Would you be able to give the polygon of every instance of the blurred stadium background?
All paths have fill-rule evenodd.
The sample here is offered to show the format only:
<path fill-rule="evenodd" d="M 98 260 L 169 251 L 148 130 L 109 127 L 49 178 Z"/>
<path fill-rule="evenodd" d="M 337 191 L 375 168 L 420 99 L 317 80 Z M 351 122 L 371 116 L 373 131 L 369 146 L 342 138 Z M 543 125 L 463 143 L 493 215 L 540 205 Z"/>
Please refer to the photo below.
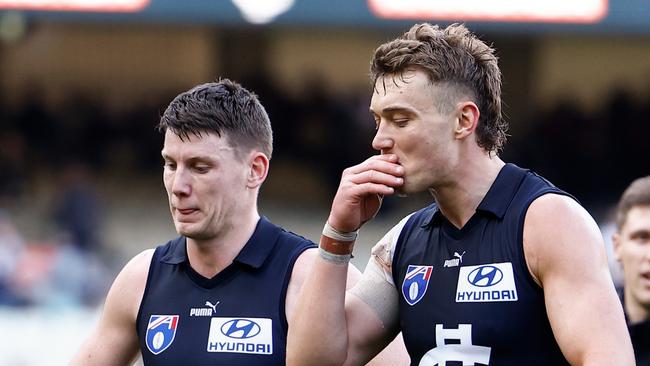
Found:
<path fill-rule="evenodd" d="M 269 178 L 262 191 L 261 213 L 304 237 L 317 240 L 342 168 L 368 157 L 374 126 L 367 110 L 371 88 L 367 79 L 369 60 L 376 46 L 401 34 L 418 20 L 440 24 L 462 21 L 497 48 L 504 77 L 504 96 L 511 137 L 503 153 L 505 159 L 540 173 L 561 188 L 573 193 L 596 218 L 608 242 L 612 231 L 611 209 L 620 192 L 633 178 L 650 173 L 650 3 L 646 0 L 589 0 L 530 2 L 459 0 L 326 0 L 87 0 L 0 0 L 0 325 L 0 365 L 64 365 L 95 322 L 109 284 L 126 261 L 141 250 L 161 244 L 175 235 L 168 213 L 160 175 L 162 138 L 153 130 L 160 114 L 175 95 L 197 84 L 225 76 L 237 80 L 258 94 L 271 116 L 275 134 L 275 150 Z M 381 213 L 362 233 L 354 264 L 363 270 L 370 246 L 401 216 L 430 202 L 428 196 L 387 200 Z M 619 268 L 611 261 L 614 278 L 619 281 Z"/>

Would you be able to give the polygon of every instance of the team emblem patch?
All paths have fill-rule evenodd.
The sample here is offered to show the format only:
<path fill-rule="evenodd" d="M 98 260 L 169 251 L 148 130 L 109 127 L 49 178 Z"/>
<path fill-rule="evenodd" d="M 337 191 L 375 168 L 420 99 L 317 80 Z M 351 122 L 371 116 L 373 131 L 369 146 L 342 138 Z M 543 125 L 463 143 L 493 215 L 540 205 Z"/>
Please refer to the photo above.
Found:
<path fill-rule="evenodd" d="M 409 265 L 402 286 L 402 293 L 407 303 L 412 306 L 414 305 L 422 299 L 427 290 L 433 267 L 432 266 L 414 265 Z"/>
<path fill-rule="evenodd" d="M 151 315 L 147 328 L 146 337 L 145 335 L 147 348 L 155 355 L 159 354 L 168 348 L 174 340 L 179 318 L 179 315 Z"/>

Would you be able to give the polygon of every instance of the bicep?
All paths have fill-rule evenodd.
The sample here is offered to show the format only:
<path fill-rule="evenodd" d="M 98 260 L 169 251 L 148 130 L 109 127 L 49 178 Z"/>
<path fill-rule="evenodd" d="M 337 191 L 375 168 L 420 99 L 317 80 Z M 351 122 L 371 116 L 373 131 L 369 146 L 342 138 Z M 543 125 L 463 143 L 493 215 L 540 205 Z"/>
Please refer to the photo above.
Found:
<path fill-rule="evenodd" d="M 621 306 L 616 295 L 607 265 L 602 237 L 594 221 L 582 207 L 570 198 L 556 195 L 546 195 L 536 200 L 531 206 L 526 216 L 524 231 L 524 246 L 527 260 L 533 275 L 540 283 L 543 288 L 547 314 L 556 340 L 565 356 L 573 364 L 581 364 L 594 360 L 615 360 L 615 364 L 625 359 L 629 341 Z M 617 351 L 612 352 L 611 348 L 616 345 Z"/>
<path fill-rule="evenodd" d="M 361 278 L 355 286 L 347 293 L 345 306 L 348 325 L 348 335 L 349 341 L 348 364 L 358 364 L 369 360 L 387 346 L 398 332 L 397 314 L 398 301 L 397 292 L 393 284 L 387 280 L 384 270 L 378 262 L 374 255 L 370 260 Z M 405 350 L 397 347 L 393 350 L 401 350 L 400 357 L 406 355 Z"/>
<path fill-rule="evenodd" d="M 123 365 L 133 363 L 138 351 L 138 341 L 135 329 L 135 324 L 137 313 L 144 289 L 151 253 L 144 252 L 129 262 L 116 278 L 108 293 L 102 314 L 98 324 L 80 348 L 72 362 L 73 365 Z"/>

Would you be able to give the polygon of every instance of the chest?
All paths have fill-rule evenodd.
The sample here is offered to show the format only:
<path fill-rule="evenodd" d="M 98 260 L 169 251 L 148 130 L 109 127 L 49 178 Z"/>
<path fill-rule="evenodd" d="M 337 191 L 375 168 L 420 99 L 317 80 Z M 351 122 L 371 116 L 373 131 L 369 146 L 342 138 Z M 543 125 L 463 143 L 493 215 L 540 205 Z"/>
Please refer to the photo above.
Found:
<path fill-rule="evenodd" d="M 286 327 L 282 297 L 283 281 L 267 274 L 242 271 L 238 271 L 222 276 L 208 286 L 199 286 L 180 266 L 167 271 L 163 270 L 150 278 L 138 318 L 138 334 L 143 358 L 147 364 L 194 364 L 221 363 L 262 365 L 283 363 L 285 355 Z"/>
<path fill-rule="evenodd" d="M 394 280 L 399 293 L 399 308 L 400 326 L 413 361 L 437 356 L 452 360 L 482 364 L 534 364 L 539 361 L 530 356 L 548 348 L 552 357 L 561 357 L 546 315 L 542 290 L 533 282 L 525 263 L 523 249 L 517 231 L 505 225 L 498 225 L 488 222 L 480 222 L 463 230 L 451 231 L 436 225 L 427 230 L 412 230 L 401 236 L 394 264 Z M 474 355 L 473 361 L 465 358 Z"/>

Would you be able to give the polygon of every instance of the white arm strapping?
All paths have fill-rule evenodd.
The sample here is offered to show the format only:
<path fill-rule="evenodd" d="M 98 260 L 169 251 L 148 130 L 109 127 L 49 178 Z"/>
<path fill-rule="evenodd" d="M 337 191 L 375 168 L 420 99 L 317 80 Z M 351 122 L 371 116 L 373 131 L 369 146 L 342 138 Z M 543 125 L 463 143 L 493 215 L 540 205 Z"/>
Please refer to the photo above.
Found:
<path fill-rule="evenodd" d="M 395 226 L 372 248 L 371 257 L 360 280 L 349 292 L 356 296 L 373 309 L 378 317 L 382 322 L 386 329 L 396 329 L 398 326 L 398 307 L 399 293 L 396 288 L 392 276 L 392 261 L 396 244 L 402 230 L 410 215 L 403 219 Z"/>

